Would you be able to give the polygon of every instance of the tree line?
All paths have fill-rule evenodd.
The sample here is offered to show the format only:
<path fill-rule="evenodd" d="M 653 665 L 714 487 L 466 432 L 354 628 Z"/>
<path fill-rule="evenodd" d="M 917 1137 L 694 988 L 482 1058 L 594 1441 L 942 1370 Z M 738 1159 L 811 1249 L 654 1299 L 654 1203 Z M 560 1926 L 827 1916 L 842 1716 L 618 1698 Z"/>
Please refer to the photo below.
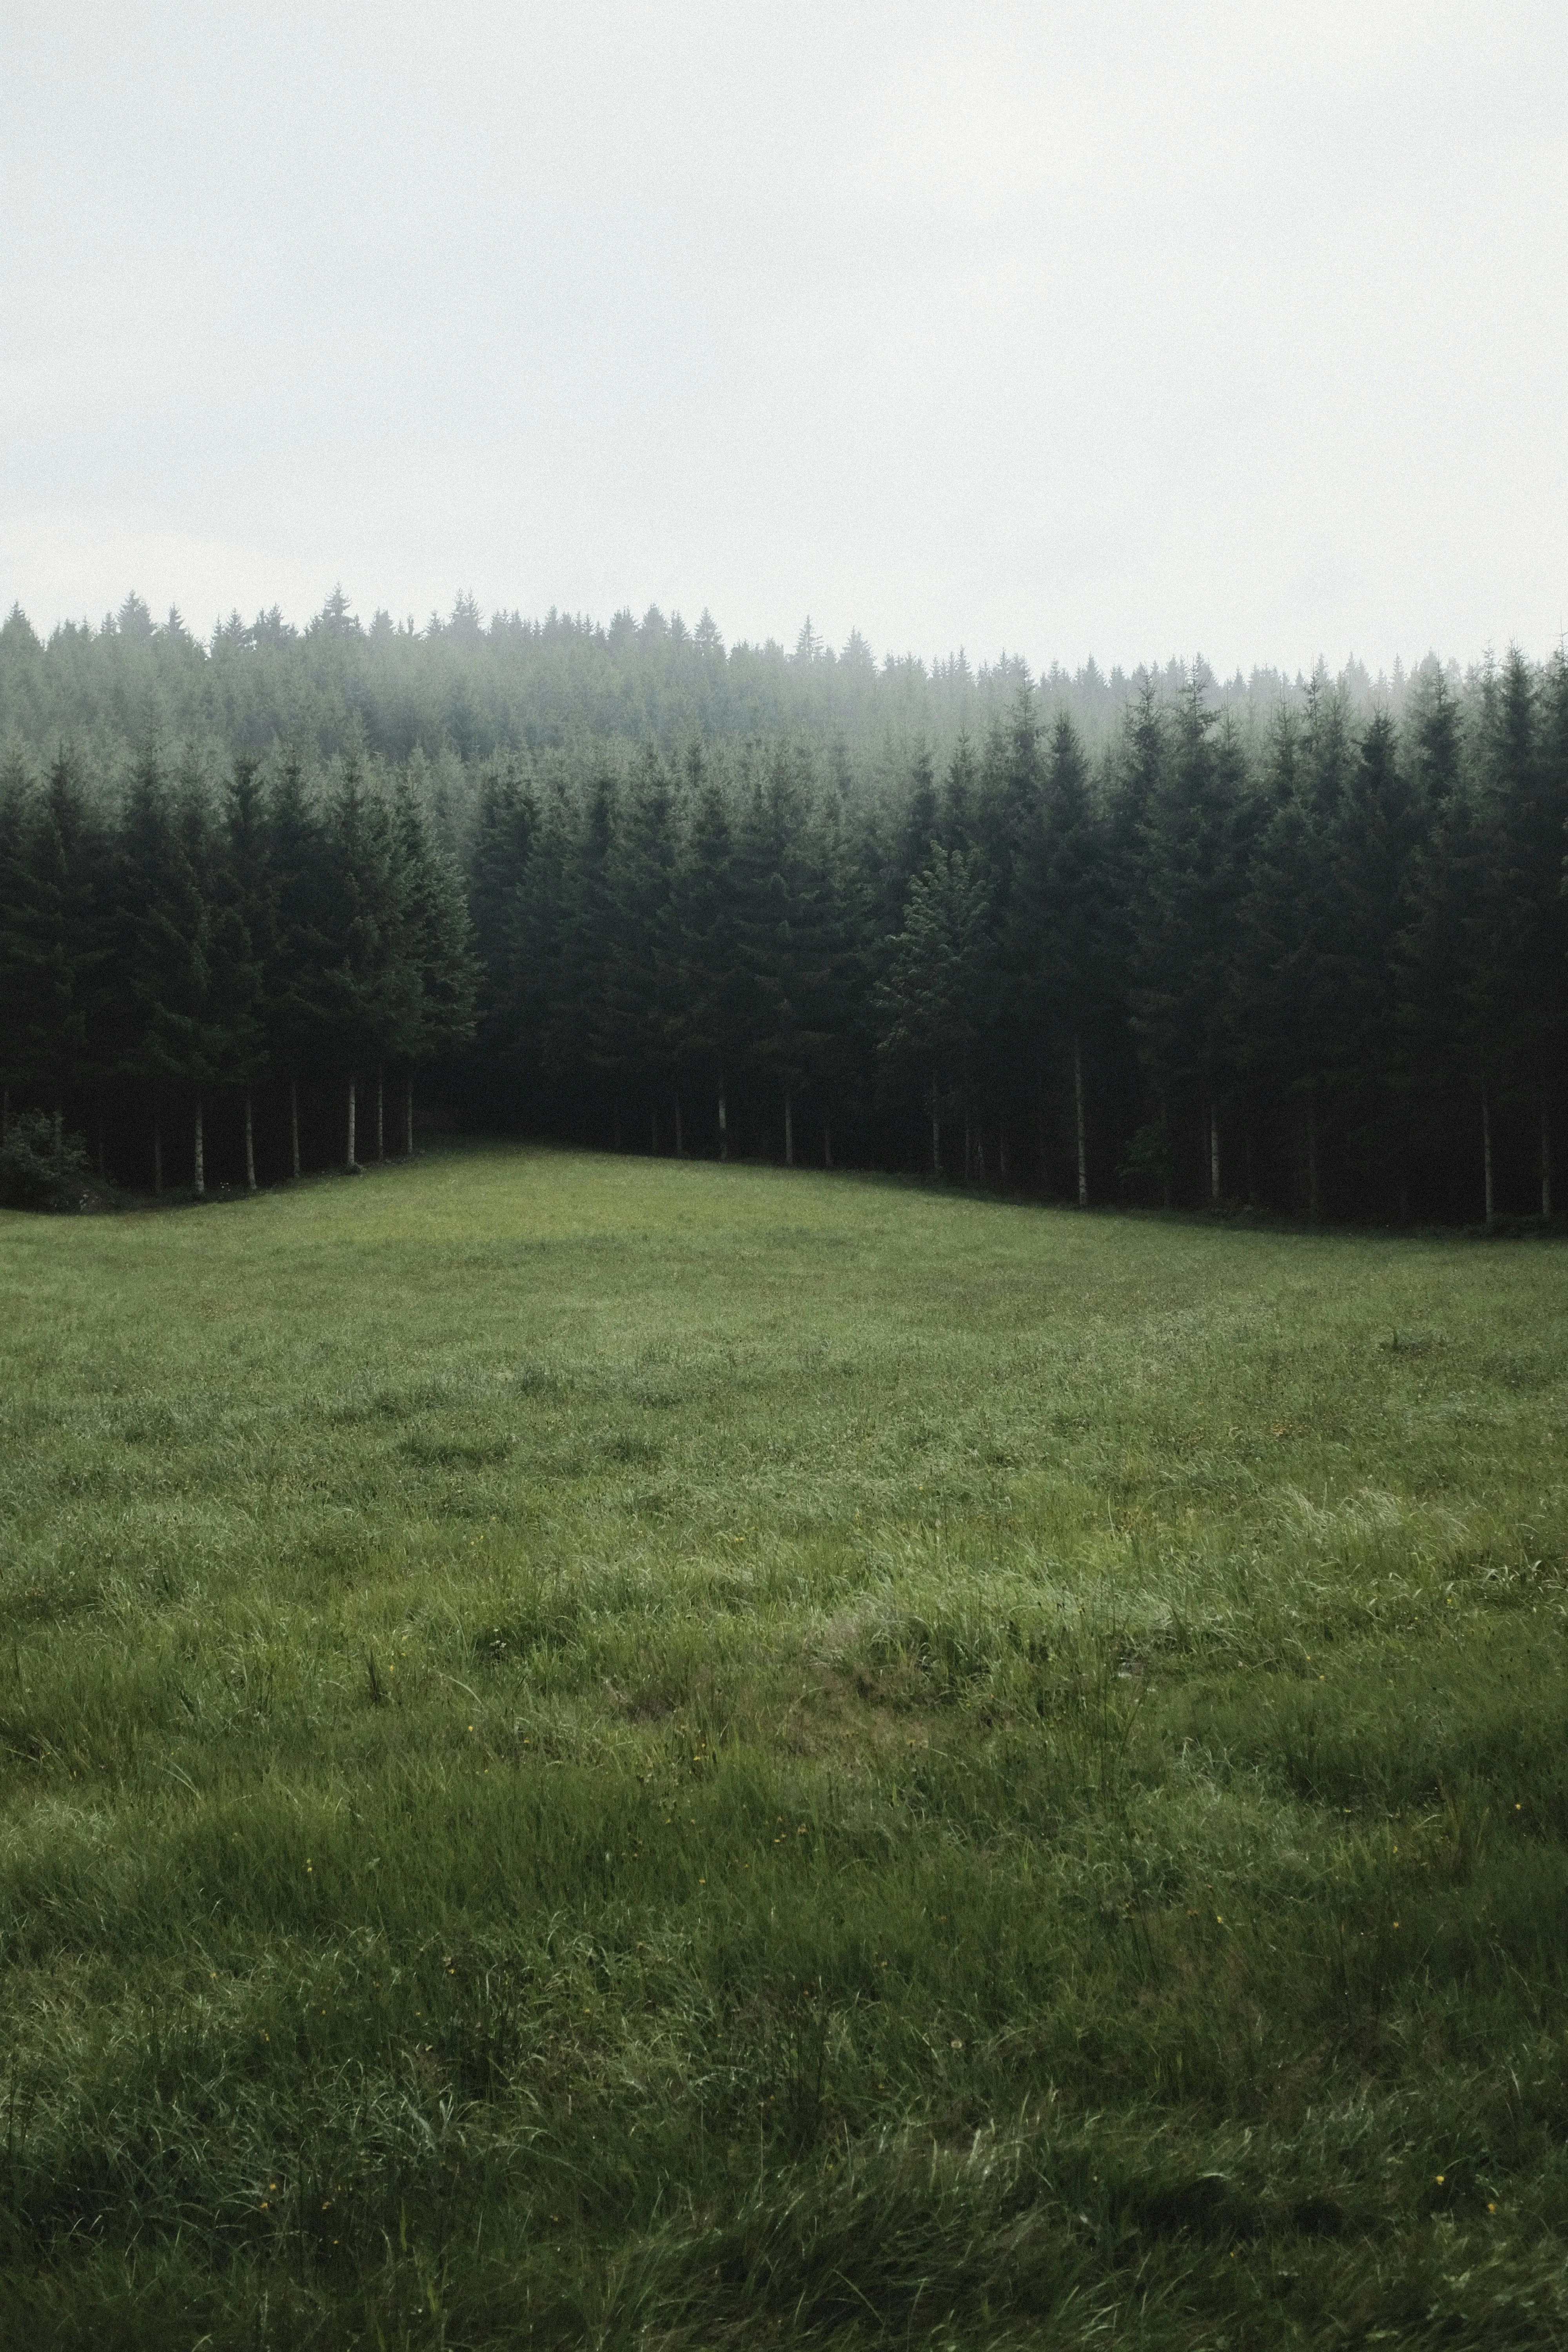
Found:
<path fill-rule="evenodd" d="M 1055 664 L 1037 677 L 1016 654 L 973 664 L 962 651 L 932 661 L 887 652 L 879 659 L 858 631 L 835 648 L 806 621 L 793 644 L 725 642 L 707 612 L 693 627 L 651 605 L 639 620 L 625 610 L 606 625 L 554 611 L 538 620 L 500 611 L 486 620 L 469 596 L 418 625 L 380 611 L 363 625 L 337 591 L 301 628 L 270 610 L 245 622 L 235 613 L 202 638 L 174 610 L 160 623 L 135 595 L 100 623 L 64 622 L 43 640 L 17 605 L 0 625 L 0 739 L 49 749 L 65 735 L 91 761 L 149 737 L 264 756 L 282 741 L 313 762 L 358 751 L 398 764 L 416 753 L 468 767 L 510 749 L 531 752 L 589 740 L 677 751 L 692 738 L 735 744 L 787 734 L 844 747 L 854 762 L 880 754 L 889 739 L 925 739 L 944 761 L 963 731 L 981 741 L 1026 686 L 1047 726 L 1063 711 L 1096 755 L 1118 731 L 1128 699 L 1150 684 L 1168 700 L 1180 693 L 1180 664 L 1104 672 L 1091 658 L 1071 672 Z M 1264 730 L 1281 701 L 1301 701 L 1306 681 L 1263 669 L 1212 684 L 1215 705 L 1248 734 Z M 1397 714 L 1414 682 L 1400 667 L 1381 682 L 1352 661 L 1335 681 L 1356 714 L 1365 716 L 1379 693 Z"/>
<path fill-rule="evenodd" d="M 584 736 L 559 753 L 515 746 L 466 765 L 461 807 L 432 790 L 429 767 L 353 752 L 310 768 L 283 749 L 231 757 L 221 778 L 140 751 L 110 801 L 86 789 L 68 749 L 37 770 L 15 751 L 0 773 L 0 1076 L 11 1097 L 108 1136 L 112 1172 L 162 1181 L 168 1121 L 180 1119 L 200 1189 L 205 1115 L 217 1104 L 235 1181 L 257 1181 L 252 1105 L 265 1103 L 271 1172 L 299 1172 L 302 1096 L 316 1157 L 356 1160 L 368 1087 L 379 1150 L 392 1081 L 405 1145 L 414 1072 L 428 1070 L 458 1117 L 616 1148 L 907 1169 L 1058 1195 L 1399 1220 L 1552 1213 L 1552 1153 L 1568 1051 L 1568 667 L 1512 655 L 1460 691 L 1434 666 L 1394 711 L 1363 709 L 1321 677 L 1258 732 L 1221 709 L 1205 673 L 1142 686 L 1100 751 L 1024 681 L 980 735 L 858 762 L 808 732 L 665 745 Z"/>

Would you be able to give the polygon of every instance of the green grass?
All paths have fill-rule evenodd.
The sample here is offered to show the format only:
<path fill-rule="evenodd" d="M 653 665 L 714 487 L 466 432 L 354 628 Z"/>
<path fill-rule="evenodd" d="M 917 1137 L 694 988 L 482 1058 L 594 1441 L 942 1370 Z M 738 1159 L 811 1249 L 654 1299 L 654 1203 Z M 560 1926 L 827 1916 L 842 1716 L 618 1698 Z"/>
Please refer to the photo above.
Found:
<path fill-rule="evenodd" d="M 30 2347 L 648 2347 L 1563 2345 L 1568 2181 L 1568 1261 L 1553 1247 L 1285 1235 L 1047 1212 L 850 1180 L 491 1149 L 193 1213 L 0 1222 L 0 2336 Z"/>

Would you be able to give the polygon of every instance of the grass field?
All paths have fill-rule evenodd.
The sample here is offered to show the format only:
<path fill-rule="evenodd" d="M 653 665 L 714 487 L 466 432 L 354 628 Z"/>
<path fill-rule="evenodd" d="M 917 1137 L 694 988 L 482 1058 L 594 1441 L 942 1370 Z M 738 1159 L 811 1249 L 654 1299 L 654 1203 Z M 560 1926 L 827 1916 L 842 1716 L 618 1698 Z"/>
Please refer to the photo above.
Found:
<path fill-rule="evenodd" d="M 1568 2341 L 1568 1259 L 1555 1246 L 1289 1235 L 1051 1212 L 853 1180 L 490 1148 L 202 1211 L 76 1221 L 0 1217 L 0 1948 L 4 1949 L 0 2340 L 31 2347 L 1558 2347 Z"/>

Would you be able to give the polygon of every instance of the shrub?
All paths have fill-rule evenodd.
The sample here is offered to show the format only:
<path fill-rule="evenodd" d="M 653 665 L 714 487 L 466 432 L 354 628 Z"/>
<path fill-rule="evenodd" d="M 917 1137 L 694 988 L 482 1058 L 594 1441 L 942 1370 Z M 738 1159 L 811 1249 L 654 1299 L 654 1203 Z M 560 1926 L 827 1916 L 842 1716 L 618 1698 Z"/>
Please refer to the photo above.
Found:
<path fill-rule="evenodd" d="M 1161 1125 L 1149 1124 L 1141 1127 L 1131 1138 L 1117 1173 L 1122 1187 L 1137 1199 L 1161 1199 L 1167 1193 L 1173 1173 L 1168 1137 Z"/>
<path fill-rule="evenodd" d="M 0 1206 L 58 1212 L 79 1207 L 89 1177 L 89 1164 L 82 1138 L 66 1134 L 57 1150 L 53 1123 L 46 1112 L 29 1109 L 14 1115 L 8 1122 L 4 1143 L 0 1145 Z"/>

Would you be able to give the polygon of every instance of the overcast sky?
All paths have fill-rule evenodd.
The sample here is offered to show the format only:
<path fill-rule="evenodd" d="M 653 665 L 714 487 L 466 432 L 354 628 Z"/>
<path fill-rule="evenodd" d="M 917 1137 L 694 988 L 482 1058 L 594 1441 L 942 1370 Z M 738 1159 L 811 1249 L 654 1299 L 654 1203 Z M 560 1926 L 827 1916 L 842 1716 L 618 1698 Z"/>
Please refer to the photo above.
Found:
<path fill-rule="evenodd" d="M 234 606 L 307 617 L 339 580 L 359 611 L 425 615 L 470 590 L 484 608 L 711 611 L 728 638 L 862 630 L 877 649 L 1115 663 L 1202 652 L 1219 668 L 1414 657 L 1556 643 L 1568 596 L 1568 6 L 1094 0 L 1094 5 L 795 5 L 267 0 L 265 6 L 0 0 L 0 604 L 18 597 L 37 625 L 104 613 L 133 588 L 204 630 Z"/>

